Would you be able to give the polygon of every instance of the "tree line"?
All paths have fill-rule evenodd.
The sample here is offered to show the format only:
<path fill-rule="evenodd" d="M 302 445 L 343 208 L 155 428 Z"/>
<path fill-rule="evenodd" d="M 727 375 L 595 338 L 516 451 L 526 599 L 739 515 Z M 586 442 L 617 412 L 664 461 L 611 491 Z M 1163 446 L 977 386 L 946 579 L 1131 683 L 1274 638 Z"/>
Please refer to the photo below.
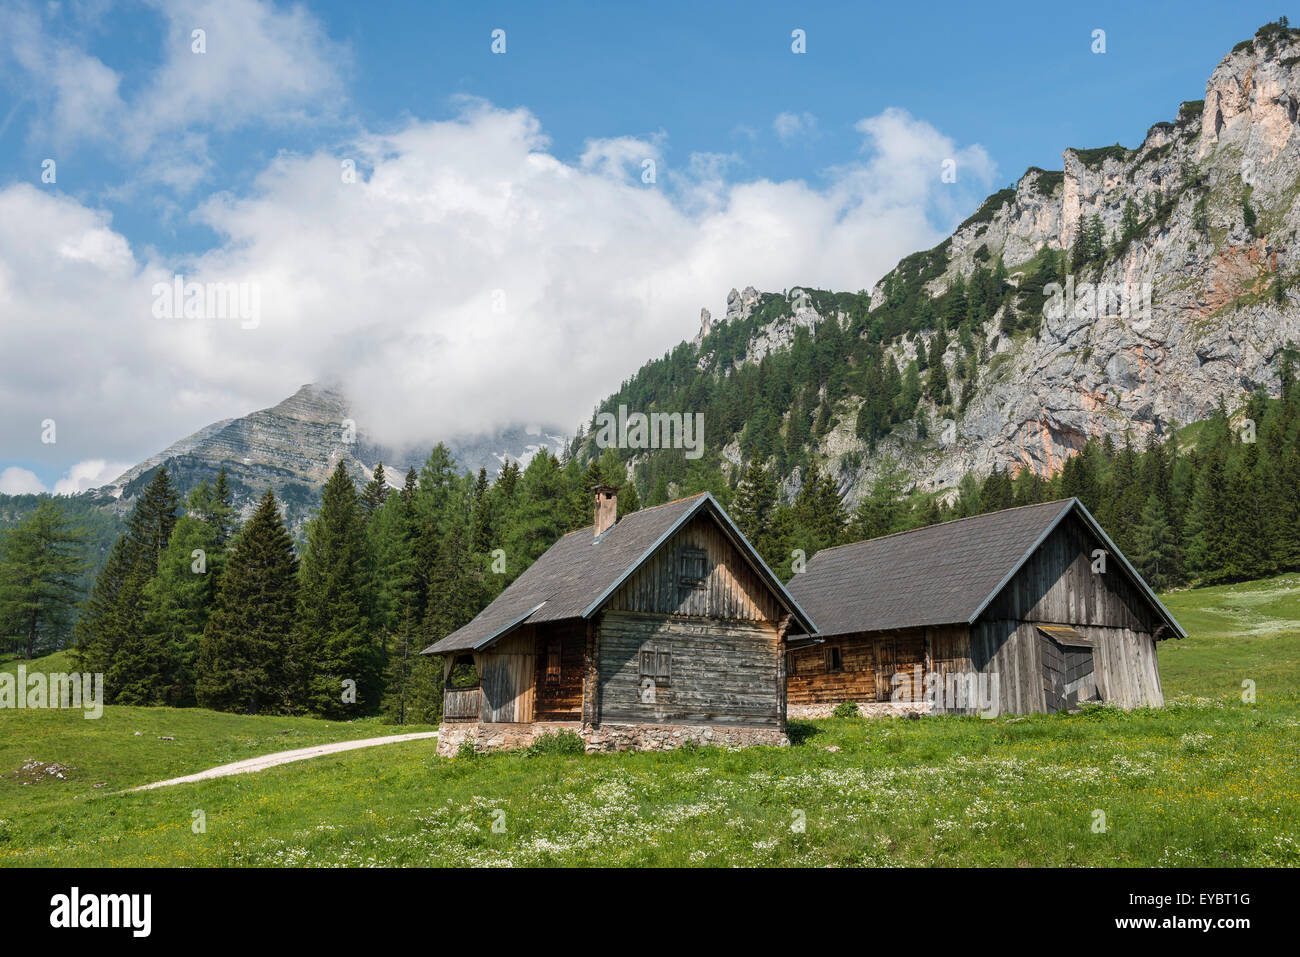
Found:
<path fill-rule="evenodd" d="M 382 463 L 362 488 L 341 463 L 330 477 L 298 550 L 269 489 L 247 521 L 238 520 L 223 473 L 195 488 L 182 504 L 165 466 L 153 474 L 71 628 L 80 594 L 75 583 L 85 561 L 83 537 L 52 498 L 0 539 L 0 633 L 22 653 L 62 645 L 70 630 L 76 667 L 104 674 L 108 703 L 207 707 L 249 713 L 312 714 L 336 719 L 381 713 L 397 723 L 438 721 L 444 680 L 442 662 L 418 652 L 470 620 L 563 534 L 591 524 L 594 485 L 620 485 L 619 515 L 640 509 L 640 495 L 616 449 L 588 461 L 540 452 L 523 469 L 511 462 L 495 477 L 463 473 L 445 447 L 437 445 L 419 470 L 409 469 L 400 487 L 390 487 Z M 1233 415 L 1222 402 L 1209 419 L 1180 431 L 1171 426 L 1138 446 L 1126 437 L 1090 438 L 1052 477 L 996 469 L 983 480 L 967 474 L 951 496 L 909 491 L 910 479 L 896 461 L 884 459 L 870 488 L 850 510 L 833 474 L 810 463 L 792 496 L 784 490 L 773 462 L 754 457 L 728 475 L 705 459 L 690 463 L 670 494 L 713 493 L 777 574 L 786 582 L 821 548 L 992 511 L 1077 496 L 1154 588 L 1249 579 L 1300 567 L 1300 396 L 1289 352 L 1282 357 L 1282 397 L 1257 392 Z"/>
<path fill-rule="evenodd" d="M 621 466 L 613 455 L 585 464 L 541 452 L 523 468 L 511 462 L 490 482 L 485 470 L 465 475 L 443 444 L 437 445 L 419 470 L 409 469 L 400 488 L 390 487 L 382 463 L 361 489 L 341 462 L 323 488 L 320 508 L 307 523 L 302 550 L 295 548 L 276 497 L 269 489 L 246 522 L 239 522 L 223 469 L 213 483 L 201 482 L 182 503 L 166 467 L 159 467 L 140 496 L 69 634 L 76 668 L 104 674 L 107 701 L 114 704 L 196 706 L 246 713 L 308 714 L 338 719 L 380 713 L 399 723 L 437 721 L 441 710 L 442 664 L 419 651 L 467 622 L 564 533 L 592 522 L 592 486 L 621 481 Z M 51 498 L 0 543 L 0 581 L 41 581 L 40 633 L 68 637 L 70 616 L 80 596 L 70 582 L 83 560 L 84 540 Z M 15 634 L 24 605 L 0 587 L 0 633 Z M 640 508 L 634 489 L 620 495 L 620 514 Z M 44 551 L 31 542 L 57 542 Z M 30 658 L 38 642 L 22 647 Z"/>

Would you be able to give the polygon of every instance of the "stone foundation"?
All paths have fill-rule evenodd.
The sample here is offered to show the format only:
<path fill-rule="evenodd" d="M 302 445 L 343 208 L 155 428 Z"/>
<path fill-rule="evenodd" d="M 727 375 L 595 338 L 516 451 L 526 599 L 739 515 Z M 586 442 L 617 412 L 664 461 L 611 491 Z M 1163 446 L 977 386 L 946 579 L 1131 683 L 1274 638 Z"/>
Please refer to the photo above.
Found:
<path fill-rule="evenodd" d="M 439 725 L 437 755 L 445 757 L 455 756 L 465 739 L 473 740 L 475 751 L 511 750 L 529 747 L 540 736 L 568 731 L 581 734 L 582 726 L 580 722 L 492 723 L 469 722 L 452 722 Z"/>
<path fill-rule="evenodd" d="M 607 752 L 631 750 L 671 750 L 688 743 L 726 747 L 743 747 L 759 745 L 778 746 L 789 746 L 789 739 L 783 731 L 772 728 L 750 728 L 715 726 L 627 725 L 603 724 L 595 727 L 587 726 L 582 732 L 588 752 Z"/>
<path fill-rule="evenodd" d="M 757 745 L 785 746 L 790 743 L 785 733 L 776 729 L 699 726 L 603 724 L 598 726 L 584 725 L 577 722 L 542 722 L 523 724 L 505 724 L 466 722 L 453 722 L 440 724 L 436 754 L 443 757 L 454 757 L 466 740 L 471 740 L 477 752 L 526 748 L 543 735 L 566 731 L 578 734 L 584 740 L 587 753 L 635 750 L 671 750 L 688 743 L 726 747 L 741 747 Z"/>
<path fill-rule="evenodd" d="M 912 714 L 930 714 L 933 710 L 933 703 L 924 701 L 910 702 L 894 702 L 856 702 L 860 716 L 869 718 L 884 717 L 900 717 Z M 789 705 L 787 709 L 788 719 L 814 719 L 831 717 L 838 703 L 831 704 Z"/>

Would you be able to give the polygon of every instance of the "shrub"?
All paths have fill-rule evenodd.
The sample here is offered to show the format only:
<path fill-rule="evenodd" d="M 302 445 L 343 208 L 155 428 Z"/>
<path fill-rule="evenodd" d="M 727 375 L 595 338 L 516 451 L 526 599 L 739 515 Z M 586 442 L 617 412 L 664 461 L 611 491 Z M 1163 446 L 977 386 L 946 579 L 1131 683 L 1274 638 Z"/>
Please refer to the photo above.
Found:
<path fill-rule="evenodd" d="M 474 740 L 472 736 L 468 736 L 461 741 L 456 753 L 456 758 L 473 758 L 477 753 Z"/>
<path fill-rule="evenodd" d="M 860 716 L 860 711 L 858 705 L 855 701 L 847 701 L 837 704 L 831 715 L 836 718 L 855 718 Z"/>

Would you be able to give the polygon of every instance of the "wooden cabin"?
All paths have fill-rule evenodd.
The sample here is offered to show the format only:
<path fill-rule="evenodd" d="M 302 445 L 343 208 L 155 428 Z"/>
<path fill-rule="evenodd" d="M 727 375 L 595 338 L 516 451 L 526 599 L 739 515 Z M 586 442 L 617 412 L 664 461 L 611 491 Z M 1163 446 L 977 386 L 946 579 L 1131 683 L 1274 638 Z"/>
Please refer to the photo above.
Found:
<path fill-rule="evenodd" d="M 787 656 L 789 716 L 825 716 L 838 702 L 857 702 L 864 713 L 895 713 L 909 710 L 984 714 L 1046 712 L 1098 700 L 1127 708 L 1164 705 L 1156 652 L 1158 641 L 1186 634 L 1077 498 L 991 513 L 823 550 L 790 582 L 789 591 L 819 626 L 818 635 L 791 648 Z"/>
<path fill-rule="evenodd" d="M 595 523 L 558 541 L 472 621 L 422 652 L 442 656 L 447 678 L 472 663 L 478 684 L 446 688 L 438 752 L 450 756 L 469 739 L 477 749 L 526 746 L 544 733 L 571 730 L 583 737 L 588 750 L 674 747 L 689 741 L 723 744 L 785 744 L 785 671 L 787 636 L 812 633 L 813 624 L 708 492 L 616 518 L 616 489 L 604 485 L 595 490 Z"/>

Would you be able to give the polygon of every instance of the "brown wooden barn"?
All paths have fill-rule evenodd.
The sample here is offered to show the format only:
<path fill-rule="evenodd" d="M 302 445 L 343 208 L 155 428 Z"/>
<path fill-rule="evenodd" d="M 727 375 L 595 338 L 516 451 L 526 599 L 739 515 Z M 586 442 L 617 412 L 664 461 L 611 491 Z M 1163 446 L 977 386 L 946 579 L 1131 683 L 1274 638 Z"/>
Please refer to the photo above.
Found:
<path fill-rule="evenodd" d="M 789 591 L 820 627 L 816 640 L 792 648 L 787 658 L 789 716 L 823 715 L 837 702 L 856 701 L 865 713 L 910 710 L 968 713 L 1048 712 L 1091 700 L 1111 702 L 1126 708 L 1164 704 L 1155 648 L 1158 640 L 1186 634 L 1077 498 L 991 513 L 823 550 L 790 582 Z"/>
<path fill-rule="evenodd" d="M 616 488 L 597 488 L 594 525 L 564 536 L 468 624 L 422 652 L 442 656 L 448 677 L 458 663 L 473 663 L 479 684 L 446 690 L 438 753 L 451 755 L 469 738 L 479 748 L 523 746 L 543 733 L 570 729 L 583 737 L 589 750 L 673 747 L 690 740 L 723 744 L 785 743 L 785 657 L 787 635 L 811 633 L 814 626 L 709 493 L 702 494 L 616 518 Z"/>

